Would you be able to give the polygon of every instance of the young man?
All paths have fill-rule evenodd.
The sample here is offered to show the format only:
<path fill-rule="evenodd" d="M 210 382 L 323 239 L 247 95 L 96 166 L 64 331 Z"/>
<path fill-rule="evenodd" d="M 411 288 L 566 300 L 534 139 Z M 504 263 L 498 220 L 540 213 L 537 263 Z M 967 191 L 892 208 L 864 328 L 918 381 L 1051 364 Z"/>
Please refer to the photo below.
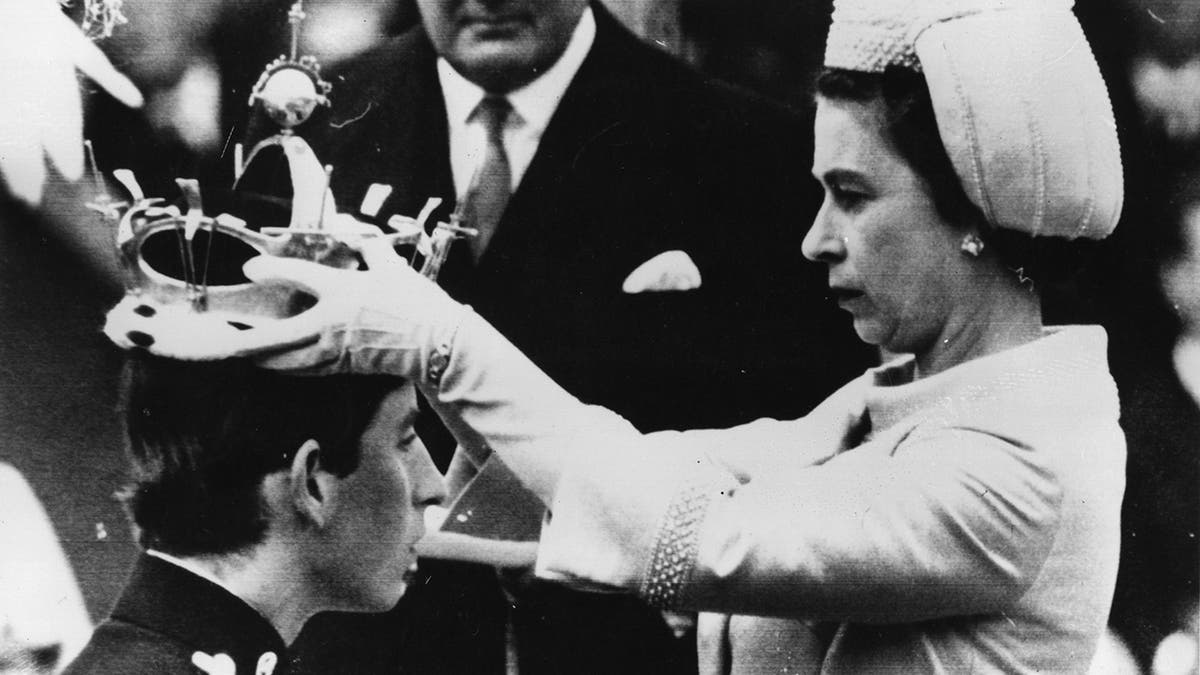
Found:
<path fill-rule="evenodd" d="M 110 618 L 100 625 L 68 673 L 231 673 L 279 674 L 289 670 L 286 650 L 308 618 L 323 610 L 383 612 L 398 602 L 416 566 L 415 542 L 424 535 L 423 510 L 444 498 L 442 479 L 412 427 L 417 405 L 412 386 L 397 378 L 368 376 L 303 378 L 271 374 L 243 361 L 187 362 L 133 353 L 127 365 L 121 393 L 133 480 L 122 495 L 144 550 Z"/>

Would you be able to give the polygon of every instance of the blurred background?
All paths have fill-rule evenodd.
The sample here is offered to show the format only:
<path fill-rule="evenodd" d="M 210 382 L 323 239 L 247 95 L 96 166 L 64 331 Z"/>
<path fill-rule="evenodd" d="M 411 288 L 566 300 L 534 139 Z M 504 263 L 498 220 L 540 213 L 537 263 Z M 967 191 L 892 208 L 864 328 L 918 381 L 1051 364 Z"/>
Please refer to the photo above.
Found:
<path fill-rule="evenodd" d="M 1122 396 L 1122 419 L 1129 445 L 1122 562 L 1111 622 L 1113 638 L 1096 672 L 1195 673 L 1200 473 L 1200 136 L 1200 3 L 1193 0 L 1085 0 L 1076 8 L 1108 82 L 1121 134 L 1127 185 L 1123 223 L 1066 290 L 1067 302 L 1047 308 L 1051 322 L 1099 322 L 1109 330 L 1111 366 Z M 90 182 L 72 184 L 52 176 L 41 207 L 31 208 L 0 193 L 0 461 L 18 469 L 41 502 L 64 549 L 93 622 L 105 616 L 137 551 L 114 494 L 125 477 L 115 422 L 115 378 L 120 359 L 99 334 L 104 310 L 120 296 L 110 227 L 82 206 L 96 194 Z M 85 96 L 85 137 L 92 140 L 100 169 L 132 168 L 150 195 L 172 196 L 177 175 L 227 185 L 232 178 L 233 146 L 244 133 L 249 92 L 266 63 L 287 51 L 289 0 L 123 0 L 129 22 L 100 44 L 117 67 L 131 77 L 147 97 L 144 109 L 130 112 L 100 91 Z M 828 0 L 605 0 L 639 34 L 708 73 L 804 110 L 810 108 L 811 83 L 820 66 L 830 9 Z M 309 0 L 300 53 L 316 55 L 326 68 L 417 22 L 413 0 Z M 0 493 L 0 524 L 8 515 L 9 494 Z"/>

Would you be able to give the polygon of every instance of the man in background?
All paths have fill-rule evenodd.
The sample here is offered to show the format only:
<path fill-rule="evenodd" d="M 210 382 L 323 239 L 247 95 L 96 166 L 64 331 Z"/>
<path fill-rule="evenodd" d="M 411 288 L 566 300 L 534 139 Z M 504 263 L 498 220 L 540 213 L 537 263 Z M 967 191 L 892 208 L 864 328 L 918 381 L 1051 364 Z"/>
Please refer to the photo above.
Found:
<path fill-rule="evenodd" d="M 454 212 L 480 235 L 452 251 L 439 279 L 454 297 L 471 305 L 576 397 L 617 410 L 644 430 L 741 423 L 759 416 L 798 416 L 867 364 L 846 323 L 823 298 L 823 276 L 800 259 L 799 243 L 819 201 L 809 178 L 811 126 L 789 111 L 707 79 L 630 34 L 599 3 L 586 0 L 418 0 L 421 25 L 359 58 L 331 79 L 333 109 L 298 129 L 333 170 L 332 187 L 343 209 L 368 199 L 381 224 L 393 214 L 415 215 L 430 196 L 443 198 L 440 220 Z M 534 581 L 514 582 L 511 617 L 494 583 L 484 592 L 492 572 L 449 565 L 436 567 L 416 595 L 395 611 L 392 624 L 338 629 L 333 622 L 312 631 L 312 653 L 359 654 L 366 669 L 381 667 L 366 636 L 403 634 L 417 649 L 403 649 L 413 672 L 496 672 L 517 666 L 523 672 L 694 672 L 694 641 L 676 639 L 662 616 L 631 598 L 581 594 Z M 441 466 L 448 464 L 454 443 L 429 415 L 428 441 Z M 351 632 L 364 641 L 339 639 Z"/>

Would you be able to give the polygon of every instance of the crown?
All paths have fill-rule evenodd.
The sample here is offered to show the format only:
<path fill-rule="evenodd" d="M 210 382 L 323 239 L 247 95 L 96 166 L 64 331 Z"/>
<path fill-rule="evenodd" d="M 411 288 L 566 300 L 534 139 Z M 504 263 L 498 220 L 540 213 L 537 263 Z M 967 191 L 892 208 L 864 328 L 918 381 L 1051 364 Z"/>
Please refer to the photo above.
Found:
<path fill-rule="evenodd" d="M 254 86 L 248 102 L 251 107 L 260 101 L 267 115 L 286 132 L 307 120 L 318 105 L 326 106 L 331 105 L 328 96 L 333 86 L 321 78 L 319 62 L 312 56 L 297 56 L 301 25 L 306 15 L 303 10 L 302 0 L 297 0 L 289 10 L 288 19 L 291 29 L 291 47 L 290 56 L 282 55 L 268 65 Z"/>
<path fill-rule="evenodd" d="M 295 56 L 300 21 L 304 15 L 299 1 L 288 15 L 293 28 L 292 57 L 278 59 L 266 68 L 250 99 L 251 106 L 261 102 L 267 115 L 281 127 L 278 133 L 259 142 L 244 160 L 240 143 L 235 149 L 234 194 L 245 192 L 244 177 L 268 147 L 280 149 L 292 185 L 290 198 L 269 198 L 290 203 L 290 221 L 281 226 L 259 224 L 225 212 L 211 217 L 206 211 L 199 182 L 189 179 L 175 179 L 182 196 L 176 203 L 146 196 L 137 178 L 128 170 L 116 170 L 113 176 L 129 194 L 129 201 L 116 202 L 103 191 L 89 206 L 117 225 L 116 246 L 127 294 L 109 313 L 104 333 L 123 349 L 139 348 L 162 355 L 206 353 L 215 358 L 241 356 L 247 343 L 262 343 L 274 323 L 307 310 L 314 299 L 292 288 L 251 282 L 240 272 L 243 262 L 258 255 L 299 258 L 343 269 L 357 269 L 362 263 L 357 252 L 366 239 L 381 239 L 410 251 L 409 262 L 422 274 L 435 280 L 454 240 L 476 233 L 456 222 L 428 224 L 441 199 L 430 199 L 416 218 L 394 215 L 381 227 L 338 210 L 329 185 L 332 167 L 322 165 L 306 141 L 291 130 L 306 119 L 316 104 L 328 104 L 329 86 L 321 81 L 315 59 Z M 357 214 L 374 221 L 392 188 L 379 184 L 370 186 Z M 297 73 L 312 86 L 292 89 Z M 281 96 L 287 90 L 302 96 Z"/>
<path fill-rule="evenodd" d="M 258 339 L 254 332 L 309 309 L 312 298 L 290 287 L 253 283 L 241 274 L 241 264 L 257 255 L 300 258 L 343 269 L 356 269 L 361 265 L 357 251 L 366 239 L 381 239 L 394 245 L 411 247 L 410 262 L 422 274 L 435 280 L 454 239 L 474 234 L 470 229 L 439 222 L 428 232 L 427 221 L 441 200 L 431 198 L 417 218 L 391 216 L 385 230 L 350 215 L 330 210 L 327 219 L 318 218 L 314 227 L 265 227 L 256 231 L 242 219 L 224 212 L 212 218 L 204 212 L 199 184 L 194 180 L 176 179 L 184 198 L 182 208 L 158 198 L 146 198 L 131 171 L 117 170 L 113 175 L 133 197 L 130 206 L 109 204 L 109 211 L 118 211 L 117 247 L 126 289 L 125 298 L 109 313 L 105 333 L 121 348 L 139 348 L 166 356 L 202 352 L 228 357 L 241 356 L 239 345 Z M 189 345 L 197 340 L 211 343 L 202 351 Z M 229 344 L 227 352 L 212 346 Z M 123 329 L 136 323 L 138 330 Z"/>

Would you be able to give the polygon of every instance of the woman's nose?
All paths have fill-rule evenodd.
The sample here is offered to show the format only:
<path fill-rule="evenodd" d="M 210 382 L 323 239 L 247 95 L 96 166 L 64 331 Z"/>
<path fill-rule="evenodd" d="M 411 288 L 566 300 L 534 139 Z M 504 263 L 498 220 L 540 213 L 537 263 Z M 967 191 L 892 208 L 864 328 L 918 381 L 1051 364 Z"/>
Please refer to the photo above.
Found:
<path fill-rule="evenodd" d="M 817 262 L 835 262 L 845 257 L 845 241 L 835 224 L 834 219 L 830 213 L 829 199 L 827 197 L 824 201 L 802 243 L 802 253 L 807 259 Z"/>

